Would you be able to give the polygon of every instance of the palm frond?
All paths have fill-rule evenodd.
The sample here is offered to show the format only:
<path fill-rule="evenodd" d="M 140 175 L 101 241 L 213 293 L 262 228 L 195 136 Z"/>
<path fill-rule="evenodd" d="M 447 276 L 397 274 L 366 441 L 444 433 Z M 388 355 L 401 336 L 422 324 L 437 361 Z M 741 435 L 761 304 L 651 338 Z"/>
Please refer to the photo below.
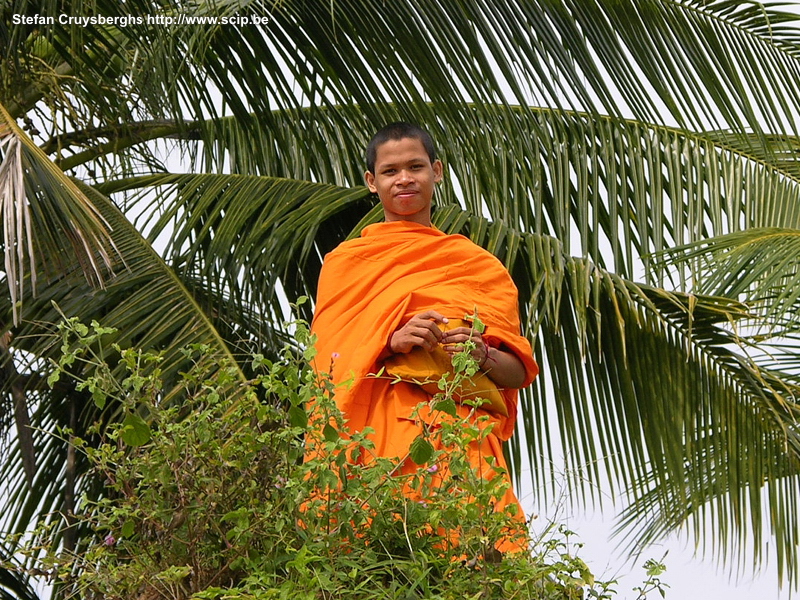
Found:
<path fill-rule="evenodd" d="M 178 107 L 187 105 L 195 115 L 219 116 L 220 110 L 208 89 L 216 87 L 227 110 L 241 119 L 254 110 L 268 125 L 272 111 L 357 104 L 373 124 L 381 123 L 380 103 L 391 100 L 403 114 L 414 114 L 426 121 L 452 115 L 452 100 L 474 101 L 486 117 L 495 106 L 538 105 L 616 115 L 631 114 L 638 120 L 656 122 L 664 106 L 678 124 L 702 130 L 710 128 L 794 133 L 793 125 L 785 117 L 798 102 L 798 42 L 792 14 L 779 11 L 780 3 L 743 4 L 726 1 L 640 2 L 521 2 L 415 3 L 408 0 L 375 7 L 351 0 L 327 4 L 248 2 L 161 6 L 160 15 L 258 15 L 265 21 L 261 27 L 186 26 L 170 32 L 150 22 L 132 22 L 123 27 L 53 27 L 43 32 L 61 60 L 74 66 L 74 87 L 82 101 L 101 103 L 99 114 L 124 116 L 91 82 L 111 79 L 127 86 L 138 101 L 137 110 L 150 117 L 185 119 Z M 109 1 L 97 2 L 99 13 L 119 17 L 152 14 L 152 4 L 140 0 L 122 5 Z M 9 54 L 24 47 L 18 36 L 6 41 Z M 40 14 L 58 16 L 61 7 L 51 1 Z M 413 44 L 386 45 L 388 39 L 415 40 Z M 15 7 L 24 13 L 25 2 Z"/>
<path fill-rule="evenodd" d="M 39 596 L 27 580 L 22 580 L 10 571 L 0 569 L 0 599 L 5 600 L 39 600 Z M 10 553 L 6 553 L 5 548 L 0 548 L 0 559 L 4 562 L 13 560 Z"/>
<path fill-rule="evenodd" d="M 712 238 L 693 244 L 675 248 L 664 255 L 665 265 L 686 264 L 691 266 L 698 291 L 741 299 L 757 309 L 776 330 L 794 329 L 799 325 L 797 308 L 800 304 L 800 229 L 772 227 L 755 227 L 742 231 Z"/>
<path fill-rule="evenodd" d="M 638 556 L 652 543 L 676 532 L 689 534 L 700 556 L 714 555 L 742 571 L 749 567 L 741 557 L 748 555 L 754 557 L 756 564 L 774 560 L 779 579 L 797 585 L 797 560 L 792 548 L 798 544 L 797 512 L 798 508 L 797 487 L 800 482 L 800 468 L 796 452 L 780 452 L 785 440 L 779 435 L 762 440 L 770 450 L 772 474 L 762 464 L 753 460 L 752 473 L 764 476 L 763 485 L 747 485 L 736 487 L 724 455 L 720 456 L 715 451 L 720 442 L 711 437 L 703 444 L 697 446 L 695 455 L 686 463 L 687 479 L 682 490 L 678 486 L 669 490 L 659 487 L 655 477 L 650 480 L 651 488 L 631 505 L 624 508 L 617 523 L 616 532 L 632 555 Z M 693 479 L 713 493 L 702 500 L 692 496 Z M 756 520 L 763 514 L 770 515 L 765 524 Z M 766 556 L 769 547 L 774 547 L 774 556 Z M 778 473 L 782 474 L 775 479 L 768 479 Z"/>
<path fill-rule="evenodd" d="M 181 278 L 197 278 L 213 296 L 230 295 L 235 311 L 258 312 L 269 306 L 273 315 L 282 315 L 286 302 L 277 292 L 278 283 L 300 295 L 315 296 L 317 275 L 323 256 L 345 237 L 370 202 L 370 194 L 366 188 L 345 189 L 330 185 L 276 178 L 233 175 L 197 174 L 155 176 L 110 183 L 102 188 L 108 191 L 140 190 L 144 193 L 129 205 L 135 210 L 137 201 L 159 207 L 158 213 L 148 210 L 142 212 L 150 218 L 137 225 L 154 240 L 164 235 L 165 255 Z"/>
<path fill-rule="evenodd" d="M 106 273 L 112 269 L 112 254 L 116 253 L 107 222 L 77 186 L 63 174 L 17 125 L 0 103 L 0 149 L 4 154 L 0 172 L 0 201 L 2 205 L 4 240 L 5 271 L 13 308 L 13 321 L 17 324 L 19 305 L 25 295 L 25 281 L 29 280 L 33 292 L 36 293 L 36 275 L 41 265 L 46 273 L 60 270 L 59 258 L 67 252 L 76 258 L 87 280 L 102 287 Z M 56 264 L 41 260 L 42 256 L 52 257 Z"/>

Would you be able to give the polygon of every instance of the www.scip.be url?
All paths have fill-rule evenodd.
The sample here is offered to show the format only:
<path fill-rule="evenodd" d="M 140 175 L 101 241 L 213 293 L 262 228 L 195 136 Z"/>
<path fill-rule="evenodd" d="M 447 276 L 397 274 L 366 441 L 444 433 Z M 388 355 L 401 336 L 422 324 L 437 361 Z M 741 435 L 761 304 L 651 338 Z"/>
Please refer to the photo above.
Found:
<path fill-rule="evenodd" d="M 241 26 L 266 24 L 269 20 L 269 16 L 247 15 L 215 16 L 205 15 L 189 15 L 181 13 L 174 15 L 143 15 L 105 16 L 101 15 L 83 16 L 74 16 L 63 14 L 56 16 L 30 15 L 16 14 L 12 15 L 12 25 L 53 25 L 57 23 L 63 25 L 77 25 L 82 27 L 100 25 L 112 25 L 120 27 L 143 24 L 168 26 L 179 25 L 226 25 Z"/>

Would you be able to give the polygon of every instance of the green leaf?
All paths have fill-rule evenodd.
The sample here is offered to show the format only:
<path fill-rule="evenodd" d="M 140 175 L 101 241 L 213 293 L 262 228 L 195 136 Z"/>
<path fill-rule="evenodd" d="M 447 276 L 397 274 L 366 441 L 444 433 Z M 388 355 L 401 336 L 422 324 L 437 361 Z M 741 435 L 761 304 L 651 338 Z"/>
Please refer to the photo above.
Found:
<path fill-rule="evenodd" d="M 145 444 L 150 440 L 151 434 L 150 427 L 141 417 L 134 413 L 128 413 L 123 421 L 121 432 L 121 437 L 124 443 L 130 446 L 136 447 Z"/>
<path fill-rule="evenodd" d="M 304 428 L 308 425 L 308 416 L 306 412 L 302 407 L 296 406 L 291 406 L 288 411 L 289 422 L 293 427 Z"/>
<path fill-rule="evenodd" d="M 410 457 L 416 464 L 421 465 L 427 463 L 433 455 L 434 449 L 430 442 L 421 435 L 412 442 L 410 449 Z"/>
<path fill-rule="evenodd" d="M 451 398 L 447 398 L 435 403 L 433 409 L 436 410 L 441 411 L 453 417 L 457 416 L 457 407 L 455 401 Z"/>
<path fill-rule="evenodd" d="M 48 376 L 47 381 L 48 386 L 53 387 L 55 383 L 59 381 L 61 372 L 60 370 L 55 370 Z"/>
<path fill-rule="evenodd" d="M 99 388 L 93 388 L 92 391 L 92 398 L 94 403 L 97 408 L 102 410 L 105 406 L 107 398 L 107 394 L 103 390 Z"/>
<path fill-rule="evenodd" d="M 334 442 L 338 441 L 339 437 L 339 433 L 335 427 L 334 427 L 329 423 L 324 426 L 323 431 L 323 436 L 326 441 L 330 442 Z"/>
<path fill-rule="evenodd" d="M 134 521 L 129 519 L 124 522 L 121 528 L 120 533 L 121 537 L 126 538 L 130 538 L 133 534 L 135 530 L 135 526 Z"/>

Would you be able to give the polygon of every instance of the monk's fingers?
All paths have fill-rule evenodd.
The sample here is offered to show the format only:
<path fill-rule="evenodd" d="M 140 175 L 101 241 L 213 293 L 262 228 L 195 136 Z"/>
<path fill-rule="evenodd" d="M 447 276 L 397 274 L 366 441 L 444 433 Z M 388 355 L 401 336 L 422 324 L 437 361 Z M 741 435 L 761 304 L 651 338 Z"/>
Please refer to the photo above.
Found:
<path fill-rule="evenodd" d="M 435 322 L 429 319 L 421 318 L 417 315 L 410 320 L 392 334 L 389 344 L 389 350 L 394 353 L 408 353 L 416 346 L 421 346 L 427 350 L 431 350 L 438 344 L 442 334 L 441 330 L 436 326 Z"/>
<path fill-rule="evenodd" d="M 390 341 L 390 351 L 400 353 L 408 353 L 413 347 L 418 346 L 429 347 L 437 342 L 434 335 L 424 328 L 417 327 L 410 323 L 407 323 L 393 334 Z"/>
<path fill-rule="evenodd" d="M 432 350 L 439 342 L 430 330 L 426 329 L 409 328 L 405 328 L 397 331 L 392 338 L 392 351 L 406 353 L 411 351 L 416 345 L 427 350 Z"/>
<path fill-rule="evenodd" d="M 441 346 L 450 356 L 454 355 L 463 351 L 464 347 L 462 344 L 449 344 Z"/>
<path fill-rule="evenodd" d="M 464 350 L 471 338 L 468 337 L 462 340 L 457 339 L 444 341 L 444 339 L 439 343 L 449 352 L 454 353 L 459 352 Z M 470 351 L 474 354 L 478 353 L 482 355 L 486 351 L 486 347 L 481 340 L 475 340 L 474 338 L 470 341 L 474 342 L 470 346 Z"/>
<path fill-rule="evenodd" d="M 399 330 L 400 337 L 412 346 L 421 346 L 429 350 L 438 344 L 442 332 L 430 321 L 415 322 L 412 320 Z"/>
<path fill-rule="evenodd" d="M 457 327 L 444 332 L 442 338 L 444 343 L 454 343 L 466 341 L 470 336 L 471 330 L 466 327 Z"/>
<path fill-rule="evenodd" d="M 443 344 L 462 344 L 471 340 L 478 346 L 483 346 L 483 340 L 481 334 L 474 330 L 466 327 L 458 327 L 443 333 L 442 337 L 440 341 Z"/>
<path fill-rule="evenodd" d="M 478 364 L 482 364 L 486 360 L 488 349 L 486 346 L 480 348 L 476 347 L 471 350 L 470 355 Z M 452 344 L 450 345 L 442 346 L 448 355 L 452 356 L 463 351 L 465 346 L 462 344 Z"/>
<path fill-rule="evenodd" d="M 470 352 L 473 359 L 481 363 L 487 358 L 488 349 L 480 333 L 473 329 L 461 327 L 449 331 L 444 333 L 440 342 L 447 353 L 453 355 L 464 350 L 466 344 L 471 341 L 472 345 Z"/>
<path fill-rule="evenodd" d="M 425 320 L 432 321 L 439 324 L 447 323 L 448 321 L 447 317 L 446 317 L 437 311 L 430 309 L 420 313 L 414 316 L 412 320 Z"/>
<path fill-rule="evenodd" d="M 442 336 L 442 331 L 439 329 L 434 321 L 427 319 L 419 319 L 418 317 L 414 317 L 406 326 L 411 334 L 433 343 L 438 343 Z"/>
<path fill-rule="evenodd" d="M 426 350 L 430 351 L 434 349 L 438 344 L 436 342 L 432 342 L 428 340 L 423 340 L 419 345 L 423 347 Z"/>

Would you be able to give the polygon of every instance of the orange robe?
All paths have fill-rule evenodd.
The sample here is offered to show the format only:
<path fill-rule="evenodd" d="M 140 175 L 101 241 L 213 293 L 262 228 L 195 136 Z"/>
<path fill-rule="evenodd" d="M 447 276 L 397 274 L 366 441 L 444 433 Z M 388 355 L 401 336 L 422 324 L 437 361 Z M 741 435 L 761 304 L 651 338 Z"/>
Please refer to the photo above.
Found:
<path fill-rule="evenodd" d="M 337 388 L 335 402 L 345 416 L 351 431 L 359 431 L 368 426 L 374 429 L 375 455 L 406 460 L 400 473 L 416 467 L 407 455 L 412 441 L 421 433 L 423 424 L 411 414 L 419 404 L 430 400 L 430 396 L 416 384 L 403 382 L 391 384 L 389 378 L 368 377 L 382 368 L 379 359 L 392 333 L 417 314 L 432 308 L 447 317 L 463 318 L 475 311 L 486 326 L 484 337 L 485 343 L 514 353 L 523 363 L 526 374 L 524 386 L 529 385 L 538 373 L 529 342 L 520 333 L 517 289 L 505 267 L 491 254 L 461 235 L 448 235 L 435 228 L 404 221 L 372 224 L 363 230 L 360 238 L 344 242 L 326 256 L 321 271 L 312 330 L 317 336 L 316 369 L 321 372 L 332 370 L 333 383 L 354 379 L 351 386 Z M 502 390 L 508 410 L 507 417 L 479 409 L 479 413 L 489 415 L 493 429 L 481 444 L 468 449 L 471 464 L 481 472 L 487 471 L 485 457 L 493 457 L 497 465 L 506 468 L 501 444 L 513 434 L 517 412 L 517 390 Z M 514 504 L 522 510 L 510 487 L 495 509 Z M 468 416 L 471 407 L 459 406 L 460 416 Z"/>

